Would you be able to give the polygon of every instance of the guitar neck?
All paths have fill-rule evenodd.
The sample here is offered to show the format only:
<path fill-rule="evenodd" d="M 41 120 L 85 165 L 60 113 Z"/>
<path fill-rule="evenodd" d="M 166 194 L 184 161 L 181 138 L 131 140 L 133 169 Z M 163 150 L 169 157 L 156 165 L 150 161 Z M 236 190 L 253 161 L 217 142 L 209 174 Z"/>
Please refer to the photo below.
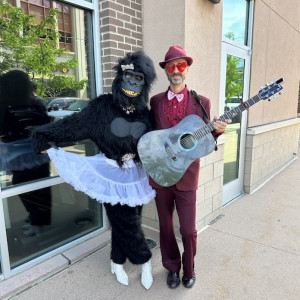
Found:
<path fill-rule="evenodd" d="M 218 118 L 222 121 L 225 122 L 226 119 L 233 119 L 233 118 L 241 113 L 261 100 L 258 94 L 238 106 L 229 111 L 223 115 Z M 200 139 L 206 135 L 211 133 L 214 129 L 214 121 L 211 121 L 211 122 L 202 127 L 198 129 L 194 132 L 194 136 L 199 140 Z"/>

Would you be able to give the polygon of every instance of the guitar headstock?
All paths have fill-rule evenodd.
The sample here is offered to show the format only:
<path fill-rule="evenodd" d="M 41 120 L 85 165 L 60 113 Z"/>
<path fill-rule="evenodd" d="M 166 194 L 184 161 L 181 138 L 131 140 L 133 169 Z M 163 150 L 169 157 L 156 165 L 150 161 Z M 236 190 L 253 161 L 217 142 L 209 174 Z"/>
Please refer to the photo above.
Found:
<path fill-rule="evenodd" d="M 265 86 L 266 87 L 261 88 L 261 89 L 258 94 L 261 100 L 265 100 L 269 99 L 269 98 L 274 96 L 278 93 L 281 94 L 280 92 L 283 88 L 281 84 L 285 83 L 283 78 L 281 78 L 276 81 L 274 81 L 270 84 Z"/>

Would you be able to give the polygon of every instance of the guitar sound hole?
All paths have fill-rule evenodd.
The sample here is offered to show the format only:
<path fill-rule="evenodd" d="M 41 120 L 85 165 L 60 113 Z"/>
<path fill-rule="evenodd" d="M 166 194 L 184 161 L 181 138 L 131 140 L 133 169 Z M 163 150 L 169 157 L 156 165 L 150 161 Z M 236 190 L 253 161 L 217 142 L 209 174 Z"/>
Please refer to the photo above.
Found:
<path fill-rule="evenodd" d="M 180 139 L 180 143 L 181 147 L 187 150 L 192 149 L 195 145 L 196 141 L 193 135 L 189 134 L 185 134 L 183 135 L 182 135 Z"/>

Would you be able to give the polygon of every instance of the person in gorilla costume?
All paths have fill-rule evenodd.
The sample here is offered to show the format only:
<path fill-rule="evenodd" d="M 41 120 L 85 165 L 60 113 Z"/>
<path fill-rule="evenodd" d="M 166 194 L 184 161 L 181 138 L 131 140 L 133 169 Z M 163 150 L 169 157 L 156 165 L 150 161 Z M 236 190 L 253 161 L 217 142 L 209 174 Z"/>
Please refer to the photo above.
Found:
<path fill-rule="evenodd" d="M 111 247 L 111 272 L 116 275 L 117 279 L 121 284 L 128 285 L 128 277 L 123 267 L 127 258 L 134 264 L 142 264 L 141 282 L 147 290 L 151 287 L 153 280 L 151 272 L 151 252 L 147 245 L 141 226 L 142 205 L 147 203 L 156 196 L 148 182 L 148 177 L 141 163 L 137 150 L 137 144 L 140 137 L 145 133 L 154 129 L 148 106 L 148 93 L 156 77 L 155 70 L 151 59 L 141 51 L 128 53 L 124 58 L 120 58 L 114 68 L 116 75 L 112 85 L 112 93 L 104 94 L 93 100 L 81 112 L 75 113 L 53 123 L 35 128 L 32 132 L 35 150 L 39 152 L 47 152 L 61 177 L 67 182 L 73 185 L 75 189 L 83 192 L 104 204 L 111 227 L 112 236 Z M 78 140 L 91 139 L 98 146 L 100 153 L 94 156 L 85 157 L 56 148 L 60 143 L 80 141 Z"/>

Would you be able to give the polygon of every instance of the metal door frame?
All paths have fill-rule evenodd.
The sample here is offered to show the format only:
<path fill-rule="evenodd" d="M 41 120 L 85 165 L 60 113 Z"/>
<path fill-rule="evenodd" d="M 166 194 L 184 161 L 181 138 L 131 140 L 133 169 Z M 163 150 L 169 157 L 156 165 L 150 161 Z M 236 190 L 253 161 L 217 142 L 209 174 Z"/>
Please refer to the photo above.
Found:
<path fill-rule="evenodd" d="M 250 0 L 249 10 L 248 31 L 248 37 L 247 46 L 240 44 L 236 43 L 236 42 L 226 38 L 223 38 L 222 43 L 221 63 L 220 86 L 220 96 L 219 107 L 220 115 L 224 113 L 224 105 L 225 101 L 224 96 L 225 94 L 227 55 L 232 55 L 245 60 L 243 91 L 243 99 L 244 101 L 249 99 L 250 71 L 251 73 L 251 58 L 253 18 L 254 4 L 254 0 Z M 241 124 L 240 143 L 240 149 L 238 178 L 224 185 L 223 186 L 223 200 L 222 204 L 225 205 L 243 193 L 244 171 L 245 146 L 246 140 L 247 118 L 247 111 L 244 110 Z"/>
<path fill-rule="evenodd" d="M 63 183 L 63 179 L 59 177 L 45 179 L 39 181 L 5 189 L 0 189 L 0 261 L 2 273 L 0 271 L 0 281 L 9 277 L 45 259 L 54 254 L 71 247 L 80 241 L 87 239 L 94 235 L 99 234 L 99 232 L 104 231 L 107 226 L 104 209 L 102 213 L 103 221 L 103 228 L 93 232 L 74 241 L 62 246 L 24 264 L 11 270 L 9 256 L 7 239 L 5 221 L 4 200 L 9 197 L 30 191 Z M 103 89 L 102 83 L 101 60 L 101 55 L 99 46 L 100 44 L 100 29 L 99 5 L 98 1 L 94 0 L 91 3 L 83 0 L 61 0 L 67 3 L 72 4 L 83 9 L 89 10 L 92 14 L 93 36 L 94 66 L 95 70 L 96 94 L 102 93 Z"/>

